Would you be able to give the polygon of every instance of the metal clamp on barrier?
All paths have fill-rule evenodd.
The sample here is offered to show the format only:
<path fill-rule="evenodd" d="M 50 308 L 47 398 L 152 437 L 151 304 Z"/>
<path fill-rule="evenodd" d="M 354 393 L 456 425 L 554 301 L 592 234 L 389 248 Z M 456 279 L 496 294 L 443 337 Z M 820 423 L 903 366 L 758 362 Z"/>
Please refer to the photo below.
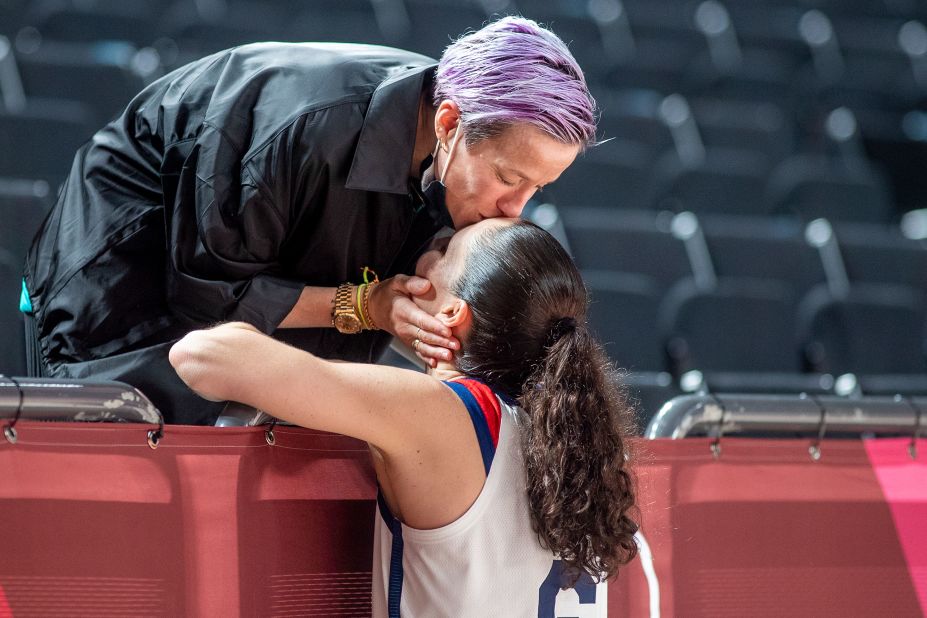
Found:
<path fill-rule="evenodd" d="M 15 444 L 17 439 L 16 424 L 19 420 L 73 422 L 109 422 L 157 424 L 160 428 L 148 432 L 148 444 L 155 449 L 163 433 L 163 418 L 159 410 L 140 391 L 124 383 L 112 381 L 91 382 L 80 380 L 63 380 L 47 378 L 12 378 L 0 374 L 0 418 L 11 419 L 4 426 L 4 435 L 9 442 Z"/>
<path fill-rule="evenodd" d="M 812 460 L 818 462 L 821 458 L 821 444 L 825 435 L 827 427 L 827 410 L 820 402 L 817 397 L 803 393 L 798 396 L 802 399 L 809 399 L 815 403 L 819 408 L 820 412 L 820 417 L 818 429 L 816 437 L 813 441 L 808 450 Z"/>
<path fill-rule="evenodd" d="M 903 401 L 909 405 L 914 411 L 916 415 L 916 420 L 914 428 L 908 448 L 908 452 L 912 460 L 917 460 L 917 443 L 920 438 L 923 416 L 923 409 L 914 403 L 911 398 L 901 395 L 895 395 L 895 401 Z"/>
<path fill-rule="evenodd" d="M 18 439 L 18 435 L 16 431 L 15 426 L 22 414 L 24 398 L 24 394 L 17 380 L 13 378 L 0 375 L 0 380 L 7 380 L 11 382 L 16 389 L 17 393 L 17 400 L 15 414 L 12 420 L 4 426 L 3 430 L 4 436 L 8 442 L 15 445 Z"/>

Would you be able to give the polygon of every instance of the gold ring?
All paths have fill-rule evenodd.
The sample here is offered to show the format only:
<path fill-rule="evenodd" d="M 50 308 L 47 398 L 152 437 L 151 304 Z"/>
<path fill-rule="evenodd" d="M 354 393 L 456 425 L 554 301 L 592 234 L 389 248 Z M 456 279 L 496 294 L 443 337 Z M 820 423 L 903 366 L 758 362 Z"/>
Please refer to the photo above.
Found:
<path fill-rule="evenodd" d="M 412 347 L 413 351 L 418 351 L 418 346 L 419 346 L 421 342 L 417 337 L 413 342 Z"/>
<path fill-rule="evenodd" d="M 419 326 L 416 334 L 416 338 L 420 339 L 420 337 L 422 333 L 422 328 L 420 327 Z"/>

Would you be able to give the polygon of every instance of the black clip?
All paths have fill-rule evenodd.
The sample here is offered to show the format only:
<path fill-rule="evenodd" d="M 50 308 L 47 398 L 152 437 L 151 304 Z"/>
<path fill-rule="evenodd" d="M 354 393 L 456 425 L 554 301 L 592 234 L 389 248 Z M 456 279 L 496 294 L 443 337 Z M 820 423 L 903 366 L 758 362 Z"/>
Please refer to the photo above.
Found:
<path fill-rule="evenodd" d="M 4 436 L 10 444 L 15 445 L 18 440 L 18 434 L 15 427 L 22 414 L 24 399 L 24 394 L 20 384 L 15 378 L 0 374 L 0 378 L 5 378 L 11 381 L 17 389 L 18 395 L 18 403 L 16 412 L 13 419 L 9 423 L 4 426 L 3 431 Z"/>

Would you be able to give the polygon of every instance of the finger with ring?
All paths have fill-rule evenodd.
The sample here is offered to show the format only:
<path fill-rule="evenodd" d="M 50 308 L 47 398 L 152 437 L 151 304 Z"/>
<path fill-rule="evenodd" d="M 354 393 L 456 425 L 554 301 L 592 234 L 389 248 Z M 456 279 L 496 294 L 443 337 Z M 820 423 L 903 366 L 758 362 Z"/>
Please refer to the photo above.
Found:
<path fill-rule="evenodd" d="M 412 348 L 414 351 L 418 351 L 418 347 L 421 342 L 419 338 L 414 339 L 414 340 L 412 344 Z"/>

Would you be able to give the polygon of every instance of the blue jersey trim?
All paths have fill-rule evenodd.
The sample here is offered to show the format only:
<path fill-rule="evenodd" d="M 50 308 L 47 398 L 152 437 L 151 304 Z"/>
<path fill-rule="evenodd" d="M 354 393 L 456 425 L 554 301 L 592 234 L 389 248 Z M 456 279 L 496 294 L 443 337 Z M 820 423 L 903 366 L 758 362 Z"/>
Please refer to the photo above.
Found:
<path fill-rule="evenodd" d="M 444 382 L 456 393 L 466 406 L 477 436 L 485 471 L 488 476 L 495 453 L 495 448 L 485 415 L 474 396 L 464 385 L 451 381 Z"/>
<path fill-rule="evenodd" d="M 380 515 L 392 534 L 392 544 L 388 579 L 387 602 L 388 618 L 400 618 L 400 610 L 403 581 L 403 552 L 402 523 L 391 512 L 381 492 L 378 491 L 377 500 L 378 510 Z M 486 474 L 488 475 L 496 449 L 491 436 L 485 415 L 474 396 L 464 385 L 452 382 L 445 382 L 458 396 L 463 402 L 468 411 L 476 433 Z"/>
<path fill-rule="evenodd" d="M 400 618 L 400 608 L 402 588 L 404 575 L 402 562 L 404 545 L 402 535 L 402 524 L 391 512 L 383 497 L 382 492 L 378 491 L 377 500 L 379 512 L 389 528 L 392 535 L 392 544 L 388 579 L 387 602 L 388 618 Z"/>

